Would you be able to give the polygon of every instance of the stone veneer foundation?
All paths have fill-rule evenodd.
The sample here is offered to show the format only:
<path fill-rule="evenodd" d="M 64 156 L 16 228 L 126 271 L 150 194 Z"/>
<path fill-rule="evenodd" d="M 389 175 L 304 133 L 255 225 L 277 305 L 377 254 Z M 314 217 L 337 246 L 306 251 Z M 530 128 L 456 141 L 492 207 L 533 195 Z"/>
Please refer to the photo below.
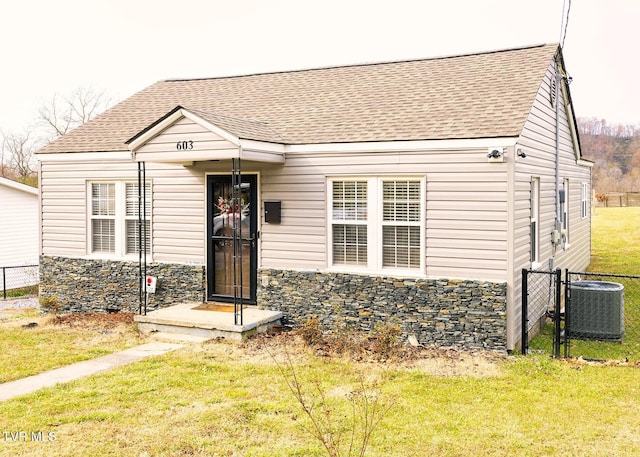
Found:
<path fill-rule="evenodd" d="M 139 263 L 135 262 L 94 259 L 70 258 L 55 256 L 40 256 L 40 299 L 42 304 L 50 304 L 51 309 L 61 312 L 109 312 L 124 311 L 137 313 L 139 309 Z M 186 302 L 203 302 L 205 295 L 205 267 L 201 265 L 150 263 L 147 266 L 147 275 L 158 277 L 156 293 L 148 296 L 147 311 Z"/>
<path fill-rule="evenodd" d="M 405 338 L 414 334 L 419 343 L 430 346 L 453 346 L 461 348 L 506 351 L 506 284 L 486 281 L 447 279 L 406 279 L 338 273 L 307 272 L 284 270 L 262 269 L 259 274 L 258 303 L 267 308 L 284 312 L 284 325 L 298 326 L 313 316 L 317 316 L 325 329 L 331 329 L 338 319 L 353 327 L 366 332 L 373 332 L 377 323 L 393 323 L 399 325 Z"/>
<path fill-rule="evenodd" d="M 444 279 L 414 279 L 335 273 L 263 269 L 259 273 L 257 300 L 259 307 L 283 312 L 285 325 L 298 326 L 314 315 L 320 318 L 325 329 L 329 330 L 339 322 L 364 332 L 373 332 L 378 323 L 399 324 L 405 338 L 413 334 L 422 345 L 451 346 L 468 349 L 506 350 L 506 283 L 472 280 Z M 41 256 L 40 261 L 40 301 L 53 303 L 52 309 L 61 312 L 113 312 L 118 311 L 139 312 L 138 262 Z M 147 267 L 147 274 L 158 278 L 156 294 L 149 294 L 147 311 L 186 302 L 204 302 L 206 295 L 205 265 L 150 263 Z"/>

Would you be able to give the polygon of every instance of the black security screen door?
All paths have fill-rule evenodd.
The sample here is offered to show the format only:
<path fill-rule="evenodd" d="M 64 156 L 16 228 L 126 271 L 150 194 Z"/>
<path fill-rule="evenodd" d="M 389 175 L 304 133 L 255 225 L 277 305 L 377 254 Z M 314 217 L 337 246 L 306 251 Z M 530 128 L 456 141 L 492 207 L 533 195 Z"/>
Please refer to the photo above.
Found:
<path fill-rule="evenodd" d="M 257 179 L 255 175 L 241 175 L 240 188 L 234 206 L 233 197 L 232 177 L 228 175 L 213 175 L 207 177 L 207 232 L 208 236 L 207 285 L 208 301 L 234 301 L 234 287 L 241 285 L 241 294 L 243 303 L 256 304 L 257 262 Z M 241 249 L 234 249 L 234 223 L 236 227 L 236 236 L 241 244 Z M 234 255 L 236 262 L 234 269 Z"/>

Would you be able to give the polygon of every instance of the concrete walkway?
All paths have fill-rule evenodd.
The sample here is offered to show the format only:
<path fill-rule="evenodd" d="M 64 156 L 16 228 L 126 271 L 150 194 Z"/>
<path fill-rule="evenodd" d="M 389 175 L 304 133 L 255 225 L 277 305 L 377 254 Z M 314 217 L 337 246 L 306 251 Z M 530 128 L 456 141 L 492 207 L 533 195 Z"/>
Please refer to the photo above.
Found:
<path fill-rule="evenodd" d="M 161 355 L 179 348 L 184 344 L 157 342 L 152 342 L 146 344 L 94 359 L 76 363 L 71 365 L 25 378 L 5 383 L 0 385 L 0 401 L 6 400 L 36 391 L 42 388 L 52 386 L 59 383 L 64 383 L 105 371 L 153 356 Z"/>

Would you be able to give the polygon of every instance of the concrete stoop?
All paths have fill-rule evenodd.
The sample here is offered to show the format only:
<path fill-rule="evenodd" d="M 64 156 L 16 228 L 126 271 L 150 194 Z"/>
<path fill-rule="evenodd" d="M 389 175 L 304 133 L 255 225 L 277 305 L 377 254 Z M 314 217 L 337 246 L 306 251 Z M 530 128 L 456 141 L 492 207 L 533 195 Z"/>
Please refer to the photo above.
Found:
<path fill-rule="evenodd" d="M 261 310 L 254 307 L 247 307 L 243 309 L 243 325 L 234 325 L 234 312 L 226 312 L 197 309 L 202 303 L 185 303 L 149 312 L 145 315 L 135 315 L 134 319 L 142 333 L 153 333 L 158 339 L 177 341 L 188 341 L 195 342 L 218 338 L 222 338 L 234 341 L 243 341 L 254 335 L 268 331 L 271 326 L 280 324 L 282 313 L 278 311 Z"/>

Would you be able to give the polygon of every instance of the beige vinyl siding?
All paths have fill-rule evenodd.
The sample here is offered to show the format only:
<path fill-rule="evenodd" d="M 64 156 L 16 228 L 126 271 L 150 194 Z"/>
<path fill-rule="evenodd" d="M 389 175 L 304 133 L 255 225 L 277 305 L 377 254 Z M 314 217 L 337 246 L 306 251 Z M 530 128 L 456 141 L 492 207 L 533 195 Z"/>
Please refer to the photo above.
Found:
<path fill-rule="evenodd" d="M 136 153 L 173 153 L 183 151 L 187 154 L 191 151 L 206 151 L 237 148 L 227 140 L 187 118 L 182 118 L 163 131 L 163 132 L 147 141 L 144 145 L 137 149 Z M 181 150 L 176 147 L 179 142 L 181 146 Z"/>
<path fill-rule="evenodd" d="M 53 163 L 41 162 L 40 173 L 41 207 L 42 230 L 41 249 L 43 255 L 83 256 L 87 254 L 86 244 L 87 240 L 86 227 L 87 219 L 86 176 L 93 176 L 96 166 L 77 163 Z"/>
<path fill-rule="evenodd" d="M 261 251 L 261 266 L 277 268 L 323 269 L 328 267 L 327 250 L 327 216 L 326 187 L 328 177 L 352 176 L 426 176 L 426 274 L 432 276 L 470 277 L 504 281 L 506 277 L 506 245 L 507 221 L 505 164 L 487 163 L 485 148 L 459 150 L 411 151 L 389 153 L 368 152 L 343 154 L 326 152 L 304 153 L 287 153 L 287 163 L 281 167 L 271 167 L 261 175 L 261 200 L 282 200 L 282 224 L 262 224 Z"/>
<path fill-rule="evenodd" d="M 518 158 L 514 168 L 514 197 L 512 210 L 514 215 L 512 232 L 514 237 L 513 260 L 513 271 L 509 282 L 514 285 L 508 290 L 508 348 L 512 349 L 520 339 L 521 331 L 521 311 L 522 295 L 521 272 L 522 268 L 531 268 L 530 255 L 530 185 L 532 177 L 540 177 L 539 218 L 540 243 L 539 269 L 548 271 L 551 258 L 555 267 L 583 270 L 588 266 L 590 259 L 590 217 L 584 219 L 580 218 L 581 191 L 580 187 L 582 182 L 591 183 L 591 169 L 587 166 L 578 165 L 562 95 L 558 97 L 559 108 L 560 189 L 564 179 L 568 177 L 570 185 L 569 198 L 569 227 L 571 244 L 565 251 L 561 245 L 554 249 L 551 243 L 551 233 L 554 229 L 555 213 L 555 109 L 549 102 L 548 96 L 551 79 L 554 75 L 554 68 L 551 64 L 543 81 L 516 147 L 522 149 L 526 154 L 526 158 Z"/>
<path fill-rule="evenodd" d="M 261 176 L 261 200 L 282 200 L 282 217 L 281 224 L 263 224 L 261 241 L 261 266 L 278 268 L 321 269 L 326 268 L 327 245 L 326 232 L 326 180 L 322 170 L 291 157 L 287 157 L 286 166 L 272 168 Z"/>
<path fill-rule="evenodd" d="M 42 254 L 78 257 L 91 255 L 88 246 L 87 221 L 87 183 L 98 181 L 127 181 L 138 182 L 137 163 L 129 162 L 51 162 L 43 161 L 41 165 L 42 213 Z M 204 263 L 205 247 L 204 203 L 205 191 L 203 174 L 182 166 L 148 163 L 146 167 L 146 179 L 152 183 L 152 259 L 156 261 Z"/>
<path fill-rule="evenodd" d="M 328 269 L 327 202 L 327 180 L 332 177 L 383 176 L 426 176 L 426 199 L 425 203 L 426 223 L 426 274 L 435 277 L 444 276 L 464 278 L 470 277 L 502 281 L 506 280 L 507 237 L 506 186 L 506 164 L 487 163 L 486 147 L 472 149 L 408 151 L 389 153 L 370 152 L 350 153 L 324 151 L 308 153 L 287 152 L 286 164 L 282 166 L 243 162 L 243 173 L 259 173 L 259 201 L 278 200 L 282 201 L 282 219 L 280 224 L 264 224 L 262 207 L 260 211 L 261 218 L 259 250 L 260 266 L 268 268 Z M 198 164 L 196 168 L 210 173 L 229 173 L 229 161 L 210 164 Z"/>

